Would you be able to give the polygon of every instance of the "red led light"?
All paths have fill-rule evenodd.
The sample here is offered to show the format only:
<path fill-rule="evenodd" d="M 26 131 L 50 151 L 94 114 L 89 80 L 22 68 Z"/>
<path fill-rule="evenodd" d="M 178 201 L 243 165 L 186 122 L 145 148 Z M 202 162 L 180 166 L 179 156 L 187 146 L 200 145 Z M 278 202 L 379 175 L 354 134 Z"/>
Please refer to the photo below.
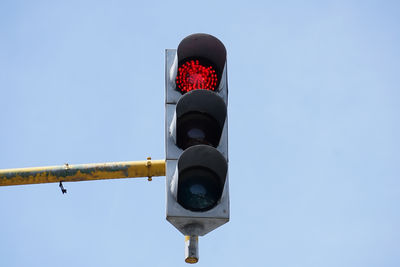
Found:
<path fill-rule="evenodd" d="M 207 66 L 200 64 L 198 60 L 189 60 L 183 64 L 179 67 L 176 79 L 176 85 L 182 93 L 190 92 L 188 91 L 199 89 L 203 89 L 215 91 L 218 79 L 215 71 L 212 66 Z"/>

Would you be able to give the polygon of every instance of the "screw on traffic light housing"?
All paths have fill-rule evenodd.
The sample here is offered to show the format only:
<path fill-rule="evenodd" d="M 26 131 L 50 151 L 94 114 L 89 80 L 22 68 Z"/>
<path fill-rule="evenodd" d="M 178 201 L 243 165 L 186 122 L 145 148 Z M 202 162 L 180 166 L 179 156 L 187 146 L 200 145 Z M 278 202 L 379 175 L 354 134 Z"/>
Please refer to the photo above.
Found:
<path fill-rule="evenodd" d="M 198 258 L 197 236 L 202 236 L 229 221 L 228 158 L 228 134 L 227 111 L 228 95 L 226 57 L 226 50 L 222 42 L 213 36 L 206 34 L 193 34 L 183 39 L 177 49 L 166 49 L 166 99 L 165 103 L 166 113 L 165 123 L 166 151 L 166 212 L 167 220 L 186 236 L 186 261 L 190 263 L 197 262 Z"/>

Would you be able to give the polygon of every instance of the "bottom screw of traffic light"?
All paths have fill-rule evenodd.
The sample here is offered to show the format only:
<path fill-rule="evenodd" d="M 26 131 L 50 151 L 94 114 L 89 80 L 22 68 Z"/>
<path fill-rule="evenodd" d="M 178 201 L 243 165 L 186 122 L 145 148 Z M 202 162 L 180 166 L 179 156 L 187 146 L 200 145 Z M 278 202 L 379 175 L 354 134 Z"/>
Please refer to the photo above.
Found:
<path fill-rule="evenodd" d="M 193 264 L 198 262 L 199 258 L 198 243 L 198 236 L 193 235 L 191 236 L 185 236 L 185 262 Z"/>

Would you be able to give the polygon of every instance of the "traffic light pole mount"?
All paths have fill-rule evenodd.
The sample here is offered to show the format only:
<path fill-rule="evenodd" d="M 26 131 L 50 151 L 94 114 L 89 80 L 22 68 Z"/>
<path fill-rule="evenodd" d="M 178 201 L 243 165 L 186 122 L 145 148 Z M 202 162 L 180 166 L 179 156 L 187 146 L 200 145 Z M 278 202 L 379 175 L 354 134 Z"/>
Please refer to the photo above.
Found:
<path fill-rule="evenodd" d="M 154 176 L 165 176 L 165 160 L 152 160 L 148 157 L 146 161 L 136 161 L 118 162 L 104 163 L 84 164 L 74 165 L 66 164 L 59 166 L 36 167 L 30 168 L 6 169 L 0 171 L 0 186 L 22 185 L 31 184 L 84 181 L 110 179 L 127 178 L 148 177 L 149 182 Z"/>
<path fill-rule="evenodd" d="M 197 263 L 199 259 L 198 242 L 198 236 L 196 235 L 188 236 L 187 234 L 185 237 L 185 262 L 193 264 L 193 263 Z"/>

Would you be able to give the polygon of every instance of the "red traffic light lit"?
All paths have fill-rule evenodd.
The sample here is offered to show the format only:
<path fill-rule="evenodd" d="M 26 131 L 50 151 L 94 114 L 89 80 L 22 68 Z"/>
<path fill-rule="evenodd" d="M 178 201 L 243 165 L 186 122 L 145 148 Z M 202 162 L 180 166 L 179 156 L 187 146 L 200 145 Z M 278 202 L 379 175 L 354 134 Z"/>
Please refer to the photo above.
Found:
<path fill-rule="evenodd" d="M 183 94 L 193 90 L 200 89 L 215 91 L 216 89 L 218 80 L 216 72 L 211 65 L 205 65 L 200 63 L 199 60 L 190 60 L 179 66 L 176 79 L 176 84 L 180 92 Z"/>

